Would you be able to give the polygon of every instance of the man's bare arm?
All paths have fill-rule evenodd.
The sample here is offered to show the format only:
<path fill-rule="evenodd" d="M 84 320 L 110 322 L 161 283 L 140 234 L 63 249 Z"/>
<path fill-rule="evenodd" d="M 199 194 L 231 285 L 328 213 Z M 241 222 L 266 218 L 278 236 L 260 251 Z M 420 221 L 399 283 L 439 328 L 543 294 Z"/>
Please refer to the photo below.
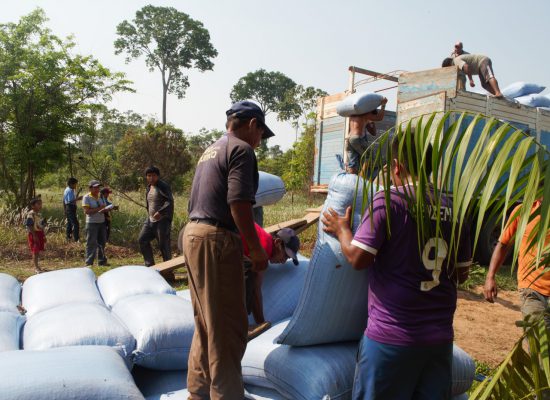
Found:
<path fill-rule="evenodd" d="M 487 301 L 493 303 L 497 296 L 498 292 L 497 286 L 495 278 L 496 274 L 502 265 L 505 259 L 510 247 L 500 242 L 498 242 L 493 252 L 490 263 L 484 287 L 484 296 Z"/>
<path fill-rule="evenodd" d="M 370 267 L 374 262 L 374 255 L 371 253 L 351 244 L 353 236 L 350 226 L 351 212 L 351 208 L 347 207 L 346 214 L 342 217 L 340 216 L 330 207 L 323 215 L 322 221 L 324 225 L 324 231 L 331 234 L 335 235 L 339 240 L 343 254 L 354 269 L 359 270 Z"/>
<path fill-rule="evenodd" d="M 250 254 L 250 258 L 254 266 L 254 271 L 262 271 L 266 269 L 268 265 L 268 257 L 261 245 L 255 229 L 252 208 L 252 203 L 247 201 L 237 201 L 230 204 L 230 208 L 232 216 L 239 231 L 244 237 L 249 249 Z"/>

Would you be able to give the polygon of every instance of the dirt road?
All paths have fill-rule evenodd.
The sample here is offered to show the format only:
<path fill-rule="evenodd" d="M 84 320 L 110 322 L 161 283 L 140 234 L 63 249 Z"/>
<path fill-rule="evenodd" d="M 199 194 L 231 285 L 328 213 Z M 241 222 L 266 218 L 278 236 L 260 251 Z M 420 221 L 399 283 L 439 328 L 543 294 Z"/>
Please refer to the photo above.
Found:
<path fill-rule="evenodd" d="M 520 303 L 517 291 L 499 291 L 497 302 L 490 304 L 483 298 L 481 287 L 476 287 L 470 292 L 460 290 L 458 294 L 458 303 L 454 321 L 455 335 L 455 341 L 476 360 L 483 362 L 495 368 L 507 355 L 521 335 L 521 329 L 515 326 L 515 322 L 521 319 Z"/>

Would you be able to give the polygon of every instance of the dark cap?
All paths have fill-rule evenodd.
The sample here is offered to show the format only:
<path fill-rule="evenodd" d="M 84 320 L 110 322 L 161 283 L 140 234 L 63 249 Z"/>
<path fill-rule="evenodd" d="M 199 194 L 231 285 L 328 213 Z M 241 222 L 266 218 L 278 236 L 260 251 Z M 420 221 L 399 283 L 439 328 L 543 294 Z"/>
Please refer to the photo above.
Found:
<path fill-rule="evenodd" d="M 280 238 L 284 245 L 286 254 L 293 260 L 294 265 L 299 265 L 299 262 L 297 258 L 297 254 L 300 248 L 300 243 L 299 239 L 294 230 L 288 228 L 284 228 L 279 230 L 276 236 Z"/>
<path fill-rule="evenodd" d="M 267 139 L 274 136 L 274 134 L 269 127 L 265 124 L 265 116 L 263 112 L 258 105 L 250 101 L 239 101 L 241 102 L 234 103 L 230 109 L 226 111 L 227 117 L 233 116 L 244 119 L 250 118 L 256 118 L 259 123 L 264 126 L 264 132 L 261 139 Z"/>
<path fill-rule="evenodd" d="M 106 187 L 105 186 L 102 190 L 101 188 L 101 193 L 108 193 L 108 194 L 112 193 L 112 190 L 110 188 Z"/>
<path fill-rule="evenodd" d="M 97 180 L 92 180 L 89 182 L 89 186 L 90 188 L 93 187 L 97 187 L 102 186 L 100 182 Z"/>

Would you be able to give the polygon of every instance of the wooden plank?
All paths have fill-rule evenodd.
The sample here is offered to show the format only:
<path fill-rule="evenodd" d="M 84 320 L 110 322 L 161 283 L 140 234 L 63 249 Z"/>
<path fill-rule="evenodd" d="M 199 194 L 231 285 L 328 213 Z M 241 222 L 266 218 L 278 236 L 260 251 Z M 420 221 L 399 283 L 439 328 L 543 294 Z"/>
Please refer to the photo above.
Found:
<path fill-rule="evenodd" d="M 544 110 L 543 110 L 539 108 L 538 111 L 539 114 L 538 119 L 538 123 L 537 130 L 542 131 L 550 131 L 550 111 Z"/>
<path fill-rule="evenodd" d="M 264 230 L 271 234 L 275 234 L 278 231 L 284 228 L 287 228 L 296 229 L 302 225 L 305 225 L 308 221 L 304 218 L 298 218 L 300 219 L 295 219 L 287 221 L 264 228 Z"/>
<path fill-rule="evenodd" d="M 310 186 L 310 192 L 313 193 L 321 193 L 325 194 L 328 193 L 328 185 L 326 184 L 317 184 L 319 185 L 314 185 Z"/>
<path fill-rule="evenodd" d="M 411 100 L 443 92 L 450 98 L 455 97 L 457 92 L 457 82 L 458 70 L 454 65 L 453 67 L 441 68 L 410 73 L 404 73 L 399 76 L 398 97 L 398 104 L 407 102 Z"/>
<path fill-rule="evenodd" d="M 295 229 L 296 234 L 300 234 L 311 226 L 315 224 L 319 221 L 320 215 L 321 210 L 319 208 L 319 211 L 317 211 L 309 213 L 305 216 L 306 224 L 303 225 Z"/>
<path fill-rule="evenodd" d="M 398 82 L 398 78 L 396 77 L 373 71 L 353 66 L 349 66 L 349 71 L 350 71 L 378 78 L 378 79 L 382 79 L 394 82 Z"/>
<path fill-rule="evenodd" d="M 429 114 L 435 111 L 444 111 L 446 102 L 446 95 L 445 91 L 440 93 L 431 95 L 401 103 L 398 104 L 398 119 L 397 123 L 401 124 L 410 120 L 414 120 L 425 114 Z"/>
<path fill-rule="evenodd" d="M 185 261 L 185 257 L 183 256 L 179 256 L 167 261 L 157 264 L 154 265 L 153 268 L 162 274 L 167 272 L 172 271 L 178 268 L 184 267 L 186 266 Z"/>
<path fill-rule="evenodd" d="M 341 100 L 347 96 L 347 92 L 342 92 L 336 94 L 327 96 L 322 98 L 318 100 L 318 108 L 317 110 L 318 114 L 318 118 L 322 120 L 338 115 L 336 112 L 336 106 Z"/>
<path fill-rule="evenodd" d="M 322 204 L 321 206 L 312 208 L 309 208 L 304 211 L 307 213 L 312 213 L 316 212 L 320 213 L 323 207 Z"/>

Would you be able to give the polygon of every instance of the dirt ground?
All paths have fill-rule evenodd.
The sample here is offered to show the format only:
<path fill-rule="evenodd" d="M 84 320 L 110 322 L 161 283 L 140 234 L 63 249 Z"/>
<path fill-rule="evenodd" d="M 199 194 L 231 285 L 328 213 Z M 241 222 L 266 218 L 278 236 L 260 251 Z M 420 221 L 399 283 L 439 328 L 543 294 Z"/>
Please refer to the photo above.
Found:
<path fill-rule="evenodd" d="M 476 360 L 483 362 L 495 368 L 505 357 L 522 334 L 522 330 L 515 325 L 516 321 L 521 320 L 520 303 L 517 291 L 500 291 L 496 302 L 492 305 L 484 300 L 482 293 L 482 287 L 478 286 L 469 292 L 460 290 L 458 294 L 458 304 L 454 319 L 455 339 L 456 343 Z"/>

